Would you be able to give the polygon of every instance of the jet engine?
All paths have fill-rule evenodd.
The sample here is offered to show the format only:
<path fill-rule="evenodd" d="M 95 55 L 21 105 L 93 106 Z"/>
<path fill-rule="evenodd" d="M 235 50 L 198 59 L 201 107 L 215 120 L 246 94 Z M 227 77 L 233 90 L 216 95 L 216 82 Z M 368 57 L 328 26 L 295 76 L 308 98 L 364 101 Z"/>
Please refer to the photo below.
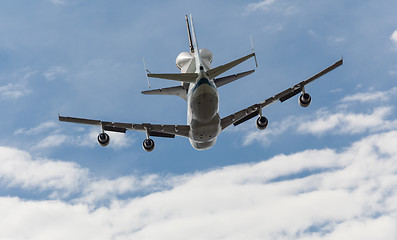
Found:
<path fill-rule="evenodd" d="M 149 138 L 144 140 L 142 145 L 143 149 L 147 152 L 150 152 L 154 150 L 155 144 L 153 140 Z"/>
<path fill-rule="evenodd" d="M 100 133 L 97 138 L 99 144 L 104 147 L 108 145 L 110 141 L 110 138 L 108 134 L 103 132 L 104 133 Z"/>
<path fill-rule="evenodd" d="M 310 105 L 311 101 L 311 96 L 307 93 L 302 93 L 299 98 L 299 105 L 302 107 L 308 107 Z"/>
<path fill-rule="evenodd" d="M 268 125 L 268 119 L 266 117 L 262 116 L 258 117 L 256 121 L 256 125 L 258 129 L 262 130 L 266 129 L 266 128 Z"/>

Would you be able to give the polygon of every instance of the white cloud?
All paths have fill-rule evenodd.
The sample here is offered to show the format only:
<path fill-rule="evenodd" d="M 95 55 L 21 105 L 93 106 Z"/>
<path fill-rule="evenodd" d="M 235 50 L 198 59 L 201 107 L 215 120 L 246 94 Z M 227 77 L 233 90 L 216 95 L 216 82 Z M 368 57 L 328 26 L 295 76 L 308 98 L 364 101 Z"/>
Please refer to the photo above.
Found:
<path fill-rule="evenodd" d="M 41 123 L 41 124 L 33 128 L 29 129 L 28 130 L 23 128 L 21 129 L 16 130 L 14 134 L 18 134 L 33 135 L 41 133 L 45 131 L 47 131 L 55 128 L 57 125 L 56 123 L 52 121 L 48 121 L 48 122 Z"/>
<path fill-rule="evenodd" d="M 20 83 L 12 84 L 14 83 L 10 83 L 4 86 L 0 86 L 0 97 L 2 100 L 17 99 L 24 96 L 29 94 L 31 92 L 24 86 L 25 85 Z"/>
<path fill-rule="evenodd" d="M 386 129 L 392 129 L 397 128 L 397 120 L 391 121 L 385 119 L 392 113 L 392 107 L 379 107 L 374 109 L 371 113 L 367 114 L 343 113 L 330 113 L 326 111 L 317 111 L 316 116 L 314 120 L 310 120 L 302 121 L 298 126 L 298 132 L 305 133 L 310 133 L 316 135 L 327 133 L 336 134 L 356 134 L 361 133 L 378 131 Z"/>
<path fill-rule="evenodd" d="M 395 44 L 397 45 L 397 30 L 395 30 L 390 37 L 391 41 Z"/>
<path fill-rule="evenodd" d="M 0 212 L 2 216 L 0 220 L 0 238 L 17 239 L 203 239 L 360 239 L 395 239 L 397 235 L 397 149 L 394 144 L 397 140 L 397 130 L 373 135 L 356 142 L 343 150 L 324 149 L 318 150 L 309 150 L 290 155 L 280 155 L 258 163 L 236 165 L 206 172 L 174 177 L 172 188 L 166 187 L 144 196 L 121 200 L 114 199 L 108 207 L 92 206 L 88 203 L 81 202 L 45 201 L 31 201 L 8 197 L 0 197 Z M 98 191 L 93 198 L 104 198 L 128 191 L 134 184 L 135 178 L 127 176 L 116 180 L 105 180 L 81 186 L 90 197 L 93 192 Z M 161 181 L 156 175 L 154 183 Z M 149 179 L 148 187 L 154 186 Z"/>
<path fill-rule="evenodd" d="M 347 96 L 342 99 L 342 102 L 352 102 L 356 101 L 365 103 L 366 102 L 373 102 L 377 103 L 378 102 L 382 102 L 390 100 L 391 97 L 397 94 L 397 87 L 395 87 L 385 91 L 366 92 L 364 93 L 358 93 L 353 95 Z"/>
<path fill-rule="evenodd" d="M 67 72 L 65 68 L 61 66 L 52 66 L 43 74 L 45 78 L 49 81 L 55 80 L 55 79 L 64 74 Z"/>
<path fill-rule="evenodd" d="M 271 6 L 275 3 L 275 0 L 266 0 L 258 3 L 254 3 L 248 4 L 247 9 L 248 11 L 252 11 L 261 10 L 265 11 L 269 10 Z"/>
<path fill-rule="evenodd" d="M 68 140 L 68 136 L 60 134 L 54 134 L 56 135 L 51 135 L 46 137 L 37 143 L 36 148 L 47 148 L 58 147 L 64 144 Z"/>
<path fill-rule="evenodd" d="M 20 187 L 28 189 L 38 189 L 42 191 L 53 190 L 54 192 L 61 191 L 68 194 L 79 188 L 78 185 L 85 180 L 88 170 L 79 168 L 77 164 L 69 162 L 57 162 L 46 159 L 33 159 L 31 155 L 26 152 L 19 150 L 6 147 L 0 147 L 0 178 L 2 183 L 9 187 Z"/>
<path fill-rule="evenodd" d="M 76 197 L 76 201 L 92 204 L 94 204 L 98 201 L 105 202 L 121 195 L 140 191 L 145 193 L 154 191 L 158 189 L 168 187 L 169 183 L 173 183 L 173 179 L 160 179 L 158 175 L 130 176 L 124 176 L 114 179 L 108 179 L 96 178 L 91 175 L 88 170 L 75 163 L 71 162 L 55 161 L 50 159 L 36 158 L 32 157 L 28 152 L 8 147 L 0 147 L 0 186 L 8 188 L 21 188 L 27 190 L 33 190 L 42 192 L 46 192 L 51 199 L 68 198 L 73 193 Z"/>
<path fill-rule="evenodd" d="M 24 67 L 26 68 L 19 69 L 8 76 L 4 77 L 0 76 L 0 81 L 2 78 L 6 78 L 9 82 L 10 80 L 13 82 L 2 86 L 0 86 L 0 100 L 13 100 L 18 99 L 31 93 L 31 90 L 26 87 L 27 83 L 37 72 L 38 71 L 33 70 L 29 67 Z"/>
<path fill-rule="evenodd" d="M 294 5 L 280 1 L 276 0 L 266 0 L 256 3 L 252 3 L 248 4 L 245 11 L 248 13 L 255 12 L 255 11 L 272 12 L 279 13 L 285 16 L 292 15 L 298 12 L 297 8 Z"/>
<path fill-rule="evenodd" d="M 107 179 L 102 179 L 91 182 L 87 187 L 83 189 L 82 197 L 76 201 L 78 202 L 91 203 L 102 202 L 110 199 L 114 199 L 116 195 L 117 196 L 130 193 L 137 191 L 142 191 L 145 193 L 149 193 L 154 191 L 168 186 L 168 184 L 163 184 L 160 179 L 158 175 L 153 174 L 142 177 L 130 176 L 126 176 L 111 180 Z"/>

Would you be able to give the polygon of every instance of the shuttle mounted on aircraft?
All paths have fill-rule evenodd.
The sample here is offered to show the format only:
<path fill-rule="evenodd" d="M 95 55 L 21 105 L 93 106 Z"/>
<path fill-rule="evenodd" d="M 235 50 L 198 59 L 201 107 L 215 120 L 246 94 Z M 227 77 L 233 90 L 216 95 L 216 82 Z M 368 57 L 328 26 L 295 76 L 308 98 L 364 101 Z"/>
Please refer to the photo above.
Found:
<path fill-rule="evenodd" d="M 147 78 L 159 78 L 181 82 L 179 86 L 145 91 L 141 94 L 152 95 L 173 95 L 181 97 L 187 102 L 187 125 L 171 125 L 144 123 L 140 124 L 113 122 L 71 117 L 59 116 L 59 121 L 101 126 L 102 132 L 97 136 L 98 143 L 102 146 L 108 146 L 111 137 L 105 132 L 110 131 L 124 133 L 128 130 L 142 131 L 147 134 L 142 145 L 145 151 L 149 152 L 154 149 L 155 144 L 151 137 L 160 137 L 173 138 L 176 136 L 180 136 L 188 138 L 192 146 L 198 150 L 210 149 L 215 143 L 219 134 L 225 129 L 231 125 L 236 126 L 252 118 L 257 117 L 256 122 L 257 129 L 264 130 L 268 124 L 268 120 L 262 113 L 262 109 L 277 101 L 283 102 L 299 94 L 298 103 L 303 107 L 308 107 L 311 102 L 311 97 L 306 91 L 305 86 L 313 81 L 344 64 L 342 59 L 311 77 L 261 102 L 255 104 L 222 118 L 219 114 L 219 99 L 218 88 L 250 74 L 254 72 L 254 70 L 247 71 L 223 77 L 218 77 L 222 74 L 250 58 L 254 57 L 256 63 L 256 56 L 253 48 L 251 53 L 226 64 L 213 68 L 211 65 L 213 57 L 211 52 L 207 49 L 199 49 L 196 37 L 192 16 L 190 14 L 190 23 L 186 15 L 187 30 L 189 39 L 190 51 L 180 53 L 176 60 L 176 65 L 180 69 L 180 73 L 153 74 L 147 71 Z"/>

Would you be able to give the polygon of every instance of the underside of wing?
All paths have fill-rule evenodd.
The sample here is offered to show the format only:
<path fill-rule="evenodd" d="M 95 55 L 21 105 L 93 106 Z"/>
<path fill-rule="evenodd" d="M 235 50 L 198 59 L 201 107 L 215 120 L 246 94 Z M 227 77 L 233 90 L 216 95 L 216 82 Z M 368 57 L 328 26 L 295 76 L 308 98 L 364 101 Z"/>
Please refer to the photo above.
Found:
<path fill-rule="evenodd" d="M 147 74 L 147 76 L 153 78 L 157 78 L 171 80 L 187 83 L 195 83 L 197 79 L 198 75 L 197 73 L 178 73 L 172 74 L 174 73 L 166 74 L 153 74 L 149 73 L 151 74 Z"/>
<path fill-rule="evenodd" d="M 176 136 L 189 137 L 190 125 L 167 125 L 144 123 L 140 124 L 113 122 L 104 121 L 88 119 L 80 118 L 69 117 L 59 116 L 59 121 L 76 123 L 101 126 L 103 130 L 108 131 L 119 132 L 124 133 L 128 130 L 141 131 L 146 132 L 149 136 L 158 137 L 165 137 L 172 138 Z"/>
<path fill-rule="evenodd" d="M 221 120 L 222 130 L 233 124 L 235 126 L 244 122 L 256 116 L 261 115 L 262 108 L 266 107 L 271 104 L 279 100 L 279 101 L 283 102 L 296 95 L 304 91 L 304 87 L 309 83 L 319 78 L 329 72 L 335 69 L 343 64 L 343 58 L 332 65 L 311 77 L 273 96 L 269 98 L 264 101 L 239 111 L 226 117 Z"/>
<path fill-rule="evenodd" d="M 215 84 L 218 88 L 222 86 L 237 80 L 246 76 L 254 72 L 256 70 L 252 70 L 248 71 L 232 75 L 220 78 L 213 79 Z"/>
<path fill-rule="evenodd" d="M 176 87 L 163 88 L 151 90 L 146 91 L 142 91 L 141 93 L 147 95 L 173 95 L 178 96 L 184 99 L 185 100 L 187 100 L 187 90 L 185 87 L 181 86 L 174 86 Z"/>

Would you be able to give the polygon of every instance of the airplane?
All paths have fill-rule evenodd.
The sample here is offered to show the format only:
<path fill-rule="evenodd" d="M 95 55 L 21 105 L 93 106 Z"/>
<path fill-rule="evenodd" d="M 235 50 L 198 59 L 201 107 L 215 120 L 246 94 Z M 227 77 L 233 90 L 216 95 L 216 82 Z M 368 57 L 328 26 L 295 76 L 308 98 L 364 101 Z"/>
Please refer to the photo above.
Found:
<path fill-rule="evenodd" d="M 219 114 L 219 99 L 218 88 L 250 74 L 254 72 L 254 70 L 247 71 L 223 77 L 217 78 L 222 74 L 243 62 L 253 57 L 257 66 L 254 47 L 252 45 L 252 53 L 238 59 L 214 68 L 211 67 L 213 56 L 211 52 L 207 49 L 199 49 L 194 28 L 192 15 L 190 15 L 190 25 L 187 14 L 185 17 L 190 48 L 190 52 L 183 52 L 178 55 L 176 59 L 176 65 L 181 73 L 154 74 L 149 72 L 145 64 L 146 75 L 149 84 L 149 78 L 157 78 L 177 81 L 182 84 L 179 86 L 143 91 L 142 94 L 151 95 L 174 95 L 183 98 L 187 103 L 187 125 L 168 125 L 145 123 L 139 124 L 129 123 L 113 122 L 71 117 L 59 116 L 59 121 L 101 126 L 102 130 L 96 139 L 101 146 L 106 146 L 110 143 L 110 138 L 106 131 L 124 133 L 128 130 L 141 131 L 146 133 L 146 137 L 142 144 L 143 149 L 148 152 L 153 151 L 155 144 L 151 137 L 156 137 L 175 138 L 175 136 L 180 136 L 188 138 L 193 148 L 200 150 L 208 149 L 214 146 L 218 136 L 221 132 L 231 125 L 236 126 L 257 116 L 256 125 L 258 129 L 263 130 L 268 126 L 268 119 L 262 115 L 262 109 L 277 101 L 283 102 L 301 93 L 298 99 L 299 106 L 308 107 L 311 102 L 311 97 L 305 90 L 306 85 L 335 69 L 343 64 L 343 58 L 311 77 L 261 102 L 257 103 L 225 117 L 221 118 Z"/>

